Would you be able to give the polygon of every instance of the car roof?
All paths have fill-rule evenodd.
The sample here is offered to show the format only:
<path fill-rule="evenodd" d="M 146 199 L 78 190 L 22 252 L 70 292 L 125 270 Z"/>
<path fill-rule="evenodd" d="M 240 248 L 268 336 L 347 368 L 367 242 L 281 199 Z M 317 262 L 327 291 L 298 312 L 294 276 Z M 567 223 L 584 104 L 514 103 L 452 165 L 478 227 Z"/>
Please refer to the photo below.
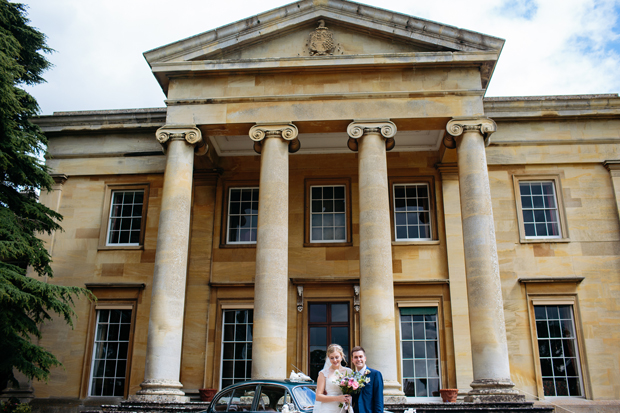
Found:
<path fill-rule="evenodd" d="M 312 386 L 316 386 L 316 382 L 312 381 L 301 381 L 279 380 L 251 380 L 247 381 L 241 382 L 225 387 L 222 391 L 229 388 L 232 388 L 244 385 L 255 384 L 259 384 L 280 385 L 291 389 L 298 386 L 302 386 L 307 385 Z"/>

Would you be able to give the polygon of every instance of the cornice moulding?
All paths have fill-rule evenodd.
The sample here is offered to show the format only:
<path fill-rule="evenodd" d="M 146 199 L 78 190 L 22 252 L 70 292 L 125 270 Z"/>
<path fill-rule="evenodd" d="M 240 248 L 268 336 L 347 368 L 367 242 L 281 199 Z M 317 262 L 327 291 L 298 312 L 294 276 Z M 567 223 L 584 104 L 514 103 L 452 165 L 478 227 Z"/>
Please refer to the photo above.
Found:
<path fill-rule="evenodd" d="M 439 97 L 448 96 L 484 96 L 484 90 L 480 89 L 464 89 L 462 90 L 438 90 L 416 91 L 366 92 L 333 93 L 319 94 L 292 94 L 270 95 L 218 97 L 208 98 L 178 99 L 169 99 L 165 101 L 168 106 L 197 105 L 212 104 L 227 104 L 234 103 L 296 101 L 331 100 L 360 99 L 378 99 L 395 98 L 397 99 Z"/>
<path fill-rule="evenodd" d="M 142 109 L 99 111 L 67 112 L 56 112 L 52 115 L 41 116 L 30 119 L 31 121 L 39 126 L 45 133 L 90 131 L 94 132 L 98 131 L 107 132 L 114 130 L 147 129 L 149 130 L 158 128 L 165 124 L 167 108 L 157 108 L 155 109 Z"/>
<path fill-rule="evenodd" d="M 564 277 L 521 277 L 518 279 L 519 283 L 525 284 L 530 283 L 580 283 L 586 278 L 581 276 L 566 276 Z"/>
<path fill-rule="evenodd" d="M 250 59 L 222 60 L 216 60 L 160 62 L 152 64 L 152 70 L 154 74 L 165 73 L 187 73 L 250 70 L 258 71 L 271 70 L 293 70 L 297 71 L 301 68 L 310 68 L 322 69 L 326 68 L 375 67 L 379 64 L 383 67 L 394 66 L 426 65 L 430 66 L 434 65 L 438 66 L 445 65 L 478 65 L 497 61 L 499 55 L 495 52 L 474 51 L 476 52 L 420 52 L 362 55 L 340 55 L 315 57 L 315 56 Z"/>
<path fill-rule="evenodd" d="M 538 119 L 598 117 L 617 117 L 620 113 L 620 96 L 611 94 L 609 95 L 559 96 L 521 97 L 493 98 L 486 98 L 483 102 L 485 115 L 495 119 L 519 120 Z"/>

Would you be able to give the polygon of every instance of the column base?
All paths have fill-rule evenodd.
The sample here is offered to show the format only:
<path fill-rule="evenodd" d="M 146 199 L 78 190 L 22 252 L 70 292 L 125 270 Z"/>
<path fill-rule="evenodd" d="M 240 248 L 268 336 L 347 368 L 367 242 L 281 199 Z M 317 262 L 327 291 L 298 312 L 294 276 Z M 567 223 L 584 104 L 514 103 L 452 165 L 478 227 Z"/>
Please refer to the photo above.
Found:
<path fill-rule="evenodd" d="M 511 380 L 499 379 L 481 379 L 477 380 L 474 380 L 471 384 L 472 389 L 464 399 L 465 402 L 478 403 L 514 402 L 525 402 L 525 396 L 520 394 L 517 389 L 513 389 L 514 385 Z"/>
<path fill-rule="evenodd" d="M 142 390 L 139 391 L 134 395 L 129 396 L 128 400 L 140 402 L 163 403 L 184 403 L 189 402 L 190 398 L 186 396 L 184 392 L 180 390 L 183 387 L 181 383 L 175 380 L 163 379 L 149 379 L 141 383 Z"/>
<path fill-rule="evenodd" d="M 395 380 L 384 380 L 384 404 L 403 404 L 407 402 L 406 397 L 403 391 L 401 391 L 401 386 L 399 382 Z"/>

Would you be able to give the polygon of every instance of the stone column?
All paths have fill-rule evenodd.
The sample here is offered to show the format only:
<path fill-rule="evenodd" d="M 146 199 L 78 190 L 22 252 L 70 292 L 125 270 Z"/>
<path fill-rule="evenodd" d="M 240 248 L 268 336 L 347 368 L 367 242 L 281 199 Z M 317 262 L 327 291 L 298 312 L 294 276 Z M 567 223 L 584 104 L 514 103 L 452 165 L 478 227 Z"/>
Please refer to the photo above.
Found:
<path fill-rule="evenodd" d="M 254 141 L 254 150 L 261 154 L 261 158 L 255 280 L 252 361 L 252 379 L 282 379 L 287 377 L 287 310 L 288 282 L 288 242 L 289 166 L 288 161 L 289 151 L 293 152 L 299 149 L 298 132 L 295 125 L 288 123 L 255 124 L 249 131 L 250 138 Z"/>
<path fill-rule="evenodd" d="M 189 400 L 181 389 L 180 376 L 184 307 L 189 240 L 193 169 L 195 147 L 203 154 L 206 148 L 199 129 L 192 125 L 166 125 L 156 132 L 157 139 L 164 147 L 167 154 L 158 231 L 146 354 L 145 379 L 141 385 L 142 389 L 130 399 L 150 402 L 185 402 Z"/>
<path fill-rule="evenodd" d="M 441 164 L 437 166 L 441 174 L 447 256 L 448 262 L 450 297 L 452 313 L 452 326 L 456 374 L 456 387 L 462 391 L 470 389 L 470 384 L 473 380 L 473 374 L 470 331 L 464 251 L 463 232 L 460 204 L 460 193 L 457 163 L 451 164 Z"/>
<path fill-rule="evenodd" d="M 384 379 L 384 394 L 387 403 L 395 403 L 406 402 L 398 377 L 396 352 L 393 276 L 392 263 L 391 230 L 389 199 L 390 194 L 387 177 L 386 147 L 390 149 L 394 146 L 395 124 L 386 120 L 374 120 L 370 121 L 354 121 L 348 126 L 347 131 L 350 137 L 348 147 L 358 151 L 359 179 L 360 274 L 360 324 L 361 344 L 365 348 L 368 365 L 382 372 Z"/>
<path fill-rule="evenodd" d="M 524 396 L 520 396 L 511 381 L 500 276 L 485 148 L 489 141 L 490 134 L 496 130 L 496 124 L 489 118 L 455 118 L 447 123 L 448 134 L 444 141 L 447 147 L 457 147 L 459 181 L 461 194 L 461 210 L 463 226 L 463 237 L 468 294 L 468 302 L 470 318 L 473 376 L 472 388 L 465 401 L 482 402 L 517 401 L 524 400 Z"/>

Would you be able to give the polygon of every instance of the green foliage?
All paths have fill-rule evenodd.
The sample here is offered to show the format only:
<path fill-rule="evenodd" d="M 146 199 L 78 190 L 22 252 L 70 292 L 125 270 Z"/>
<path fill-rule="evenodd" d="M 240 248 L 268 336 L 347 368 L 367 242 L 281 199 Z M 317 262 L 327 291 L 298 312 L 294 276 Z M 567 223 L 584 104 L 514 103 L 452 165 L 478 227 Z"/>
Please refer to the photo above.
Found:
<path fill-rule="evenodd" d="M 0 413 L 31 413 L 31 408 L 29 404 L 25 403 L 20 403 L 18 399 L 14 398 L 10 398 L 8 401 L 0 403 Z"/>
<path fill-rule="evenodd" d="M 40 128 L 28 120 L 40 111 L 36 100 L 19 86 L 36 84 L 44 81 L 41 74 L 51 65 L 42 54 L 53 51 L 46 45 L 45 35 L 29 26 L 24 5 L 0 0 L 0 365 L 0 386 L 8 380 L 17 385 L 12 371 L 16 369 L 32 379 L 44 380 L 48 377 L 51 367 L 61 365 L 55 356 L 31 341 L 33 337 L 40 338 L 40 324 L 51 319 L 55 313 L 72 326 L 74 298 L 82 294 L 91 297 L 85 289 L 54 285 L 26 275 L 26 269 L 29 265 L 40 277 L 52 277 L 51 260 L 44 244 L 36 235 L 62 230 L 59 224 L 62 216 L 38 202 L 36 193 L 41 190 L 51 191 L 53 181 L 40 159 L 45 153 L 47 141 Z"/>

